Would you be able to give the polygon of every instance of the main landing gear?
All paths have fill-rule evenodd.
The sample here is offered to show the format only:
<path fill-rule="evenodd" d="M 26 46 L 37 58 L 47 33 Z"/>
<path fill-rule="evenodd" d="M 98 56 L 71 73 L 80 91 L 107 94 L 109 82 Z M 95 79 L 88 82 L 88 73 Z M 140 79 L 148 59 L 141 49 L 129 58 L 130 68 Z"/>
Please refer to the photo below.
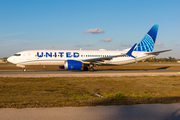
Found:
<path fill-rule="evenodd" d="M 89 71 L 87 70 L 92 71 L 94 71 L 94 68 L 93 67 L 89 67 L 89 69 L 86 65 L 83 69 L 85 71 Z"/>
<path fill-rule="evenodd" d="M 84 71 L 88 71 L 88 67 L 86 65 L 83 69 Z"/>
<path fill-rule="evenodd" d="M 94 68 L 93 67 L 89 67 L 89 71 L 94 71 Z"/>

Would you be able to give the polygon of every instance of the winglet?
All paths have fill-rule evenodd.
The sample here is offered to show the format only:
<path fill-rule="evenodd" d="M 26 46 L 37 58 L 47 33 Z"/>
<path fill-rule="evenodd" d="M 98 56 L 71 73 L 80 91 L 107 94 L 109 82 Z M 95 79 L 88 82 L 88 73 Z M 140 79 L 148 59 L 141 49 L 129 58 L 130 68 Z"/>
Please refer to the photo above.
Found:
<path fill-rule="evenodd" d="M 132 53 L 137 44 L 138 43 L 133 44 L 135 45 L 125 54 L 131 57 L 136 58 L 136 57 L 132 55 Z"/>

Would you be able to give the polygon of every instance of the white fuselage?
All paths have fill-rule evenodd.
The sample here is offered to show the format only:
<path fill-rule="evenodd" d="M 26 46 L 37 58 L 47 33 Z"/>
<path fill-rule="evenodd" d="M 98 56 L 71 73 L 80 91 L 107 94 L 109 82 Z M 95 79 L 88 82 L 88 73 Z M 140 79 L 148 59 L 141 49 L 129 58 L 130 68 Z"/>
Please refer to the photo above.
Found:
<path fill-rule="evenodd" d="M 127 51 L 115 51 L 97 50 L 27 50 L 29 51 L 24 51 L 16 53 L 15 55 L 8 58 L 8 61 L 12 63 L 17 64 L 17 66 L 21 66 L 20 67 L 28 65 L 54 65 L 63 66 L 65 61 L 68 60 L 72 60 L 81 61 L 89 59 L 99 58 L 112 56 L 126 54 Z M 141 61 L 155 56 L 157 55 L 149 55 L 145 54 L 146 52 L 133 51 L 132 55 L 136 57 L 137 58 L 134 58 L 127 56 L 116 57 L 111 59 L 112 60 L 108 60 L 97 62 L 95 63 L 98 65 L 121 65 L 133 63 L 139 61 Z M 86 63 L 81 62 L 84 64 Z"/>

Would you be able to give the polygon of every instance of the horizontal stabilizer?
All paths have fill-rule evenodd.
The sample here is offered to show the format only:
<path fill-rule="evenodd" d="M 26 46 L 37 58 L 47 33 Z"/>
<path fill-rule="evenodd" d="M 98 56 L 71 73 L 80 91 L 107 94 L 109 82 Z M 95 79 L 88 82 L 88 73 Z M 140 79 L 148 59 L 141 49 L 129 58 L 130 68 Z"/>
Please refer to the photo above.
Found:
<path fill-rule="evenodd" d="M 152 55 L 159 55 L 157 54 L 161 53 L 169 51 L 172 51 L 172 49 L 170 49 L 168 50 L 160 51 L 147 53 L 145 54 Z"/>

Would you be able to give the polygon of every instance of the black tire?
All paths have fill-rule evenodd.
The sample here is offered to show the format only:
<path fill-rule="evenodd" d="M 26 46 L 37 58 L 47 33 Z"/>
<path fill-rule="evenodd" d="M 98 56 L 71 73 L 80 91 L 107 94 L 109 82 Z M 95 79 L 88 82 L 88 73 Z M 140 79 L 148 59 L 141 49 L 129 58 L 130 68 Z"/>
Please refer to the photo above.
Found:
<path fill-rule="evenodd" d="M 85 66 L 83 69 L 84 71 L 88 71 L 88 67 Z"/>

